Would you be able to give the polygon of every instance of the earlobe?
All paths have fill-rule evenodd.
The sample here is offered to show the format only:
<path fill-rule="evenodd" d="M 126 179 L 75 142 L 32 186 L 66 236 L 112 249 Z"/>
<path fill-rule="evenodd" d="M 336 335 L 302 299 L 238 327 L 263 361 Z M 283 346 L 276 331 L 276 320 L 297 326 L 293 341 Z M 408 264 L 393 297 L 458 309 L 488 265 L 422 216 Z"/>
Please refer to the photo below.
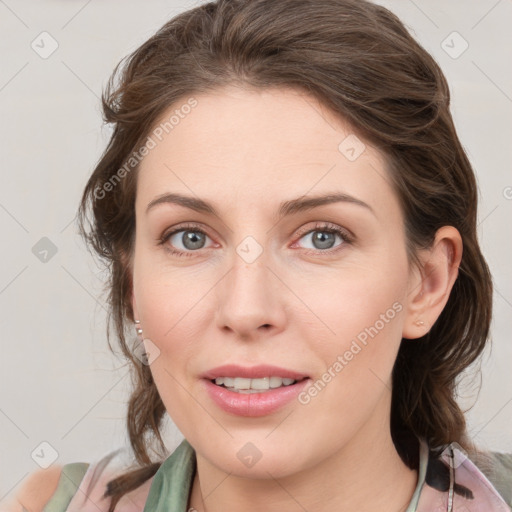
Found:
<path fill-rule="evenodd" d="M 431 248 L 424 250 L 420 253 L 421 268 L 416 270 L 411 277 L 407 300 L 407 309 L 402 334 L 402 338 L 413 339 L 421 337 L 428 333 L 447 303 L 452 289 L 458 275 L 458 271 L 462 256 L 463 246 L 461 236 L 457 229 L 452 226 L 444 226 L 437 231 L 436 236 Z"/>

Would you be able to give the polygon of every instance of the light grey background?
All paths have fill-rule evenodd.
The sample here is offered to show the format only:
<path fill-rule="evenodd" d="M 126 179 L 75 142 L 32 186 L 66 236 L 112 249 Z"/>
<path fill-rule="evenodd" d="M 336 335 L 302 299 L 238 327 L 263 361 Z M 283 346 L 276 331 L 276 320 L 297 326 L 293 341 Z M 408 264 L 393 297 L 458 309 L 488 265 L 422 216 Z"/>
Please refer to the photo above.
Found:
<path fill-rule="evenodd" d="M 29 473 L 39 468 L 31 456 L 32 452 L 52 454 L 45 441 L 59 454 L 55 464 L 93 460 L 127 443 L 124 419 L 128 388 L 127 368 L 109 352 L 105 334 L 105 314 L 102 275 L 78 237 L 73 220 L 84 184 L 107 142 L 108 128 L 102 128 L 98 98 L 115 64 L 154 33 L 168 18 L 199 3 L 190 1 L 36 0 L 0 0 L 0 132 L 1 150 L 0 215 L 1 236 L 0 303 L 1 332 L 0 379 L 0 502 Z M 392 0 L 380 2 L 396 13 L 440 64 L 451 85 L 453 115 L 462 142 L 477 173 L 481 194 L 478 229 L 480 240 L 495 280 L 493 343 L 483 356 L 483 385 L 478 396 L 474 371 L 465 380 L 461 402 L 465 408 L 475 404 L 467 416 L 471 433 L 484 448 L 512 452 L 512 344 L 510 339 L 512 308 L 511 223 L 512 195 L 511 156 L 512 132 L 512 48 L 511 39 L 512 3 L 507 0 L 457 1 Z M 49 238 L 58 251 L 43 263 L 32 251 L 43 236 Z M 169 450 L 177 445 L 182 435 L 169 423 L 166 435 Z M 31 47 L 33 40 L 39 52 L 50 51 L 52 42 L 44 30 L 59 44 L 55 52 L 44 59 Z"/>

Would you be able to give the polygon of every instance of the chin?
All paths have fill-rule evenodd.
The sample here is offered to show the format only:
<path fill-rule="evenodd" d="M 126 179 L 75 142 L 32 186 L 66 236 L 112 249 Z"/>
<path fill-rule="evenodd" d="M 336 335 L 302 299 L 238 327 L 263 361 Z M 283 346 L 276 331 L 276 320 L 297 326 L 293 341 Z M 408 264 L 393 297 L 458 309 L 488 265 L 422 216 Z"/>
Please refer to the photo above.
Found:
<path fill-rule="evenodd" d="M 258 479 L 283 478 L 305 469 L 308 465 L 306 461 L 296 455 L 301 452 L 299 447 L 289 446 L 285 451 L 282 446 L 274 445 L 268 441 L 245 441 L 240 442 L 231 440 L 224 446 L 216 445 L 220 447 L 214 451 L 208 450 L 203 453 L 209 462 L 225 473 L 244 478 Z M 310 466 L 317 462 L 312 460 Z M 303 458 L 307 454 L 302 453 Z"/>

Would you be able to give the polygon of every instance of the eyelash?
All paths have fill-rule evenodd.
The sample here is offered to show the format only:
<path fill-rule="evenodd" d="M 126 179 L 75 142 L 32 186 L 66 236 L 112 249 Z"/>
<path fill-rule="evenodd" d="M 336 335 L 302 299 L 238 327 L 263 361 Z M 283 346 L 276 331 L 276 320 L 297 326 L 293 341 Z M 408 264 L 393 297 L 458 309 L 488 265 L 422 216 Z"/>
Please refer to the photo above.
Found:
<path fill-rule="evenodd" d="M 343 249 L 344 245 L 349 245 L 353 243 L 353 237 L 348 231 L 328 222 L 322 222 L 324 223 L 319 223 L 312 228 L 299 232 L 298 239 L 302 238 L 306 235 L 317 231 L 327 233 L 337 234 L 343 239 L 343 243 L 333 249 L 319 250 L 306 249 L 307 253 L 311 253 L 318 254 L 318 253 L 331 254 Z M 182 231 L 193 231 L 208 236 L 206 232 L 198 226 L 194 224 L 185 224 L 187 225 L 182 225 L 167 233 L 164 233 L 158 240 L 158 245 L 164 246 L 165 250 L 174 256 L 183 257 L 190 257 L 200 250 L 190 251 L 183 251 L 174 249 L 164 244 L 175 234 Z"/>

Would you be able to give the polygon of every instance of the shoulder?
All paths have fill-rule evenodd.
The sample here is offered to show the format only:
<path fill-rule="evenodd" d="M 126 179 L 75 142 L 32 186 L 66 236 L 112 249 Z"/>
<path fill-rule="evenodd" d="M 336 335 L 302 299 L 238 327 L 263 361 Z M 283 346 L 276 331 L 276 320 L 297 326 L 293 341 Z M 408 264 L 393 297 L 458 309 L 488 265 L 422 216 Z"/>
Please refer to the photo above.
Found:
<path fill-rule="evenodd" d="M 512 453 L 505 453 L 490 451 L 486 453 L 480 453 L 478 457 L 475 457 L 475 463 L 492 484 L 508 505 L 512 506 Z"/>
<path fill-rule="evenodd" d="M 464 503 L 472 510 L 499 511 L 510 510 L 512 503 L 512 454 L 484 450 L 477 446 L 470 447 L 470 453 L 466 452 L 456 441 L 446 445 L 429 450 L 428 463 L 425 476 L 426 485 L 422 490 L 423 506 L 432 505 L 440 493 L 448 493 L 452 492 L 457 495 L 460 503 Z"/>
<path fill-rule="evenodd" d="M 63 512 L 69 509 L 86 512 L 103 512 L 108 510 L 110 503 L 110 499 L 104 496 L 109 481 L 134 469 L 132 453 L 126 448 L 122 448 L 110 452 L 91 463 L 78 462 L 52 467 L 32 473 L 23 481 L 15 495 L 15 499 L 8 503 L 0 502 L 0 512 Z M 136 489 L 128 493 L 121 498 L 116 509 L 125 512 L 138 512 L 143 509 L 153 479 L 151 478 Z"/>
<path fill-rule="evenodd" d="M 65 510 L 71 501 L 88 470 L 90 464 L 79 462 L 77 463 L 72 463 L 61 466 L 55 466 L 32 473 L 23 481 L 16 493 L 14 500 L 7 504 L 3 504 L 0 508 L 0 512 L 45 512 L 49 506 L 52 511 Z"/>
<path fill-rule="evenodd" d="M 101 499 L 106 489 L 106 485 L 110 479 L 118 475 L 123 462 L 124 450 L 120 449 L 109 453 L 92 463 L 75 462 L 36 471 L 25 478 L 16 491 L 14 499 L 7 503 L 3 502 L 0 505 L 0 512 L 45 512 L 50 510 L 54 512 L 66 511 L 70 507 L 77 510 L 89 510 L 83 498 L 94 495 L 96 499 Z M 102 500 L 101 507 L 97 507 L 98 511 L 109 504 Z"/>
<path fill-rule="evenodd" d="M 62 473 L 62 466 L 58 466 L 45 469 L 39 470 L 30 474 L 22 483 L 16 495 L 14 500 L 6 511 L 11 512 L 22 512 L 26 510 L 33 512 L 41 512 L 56 490 Z"/>

